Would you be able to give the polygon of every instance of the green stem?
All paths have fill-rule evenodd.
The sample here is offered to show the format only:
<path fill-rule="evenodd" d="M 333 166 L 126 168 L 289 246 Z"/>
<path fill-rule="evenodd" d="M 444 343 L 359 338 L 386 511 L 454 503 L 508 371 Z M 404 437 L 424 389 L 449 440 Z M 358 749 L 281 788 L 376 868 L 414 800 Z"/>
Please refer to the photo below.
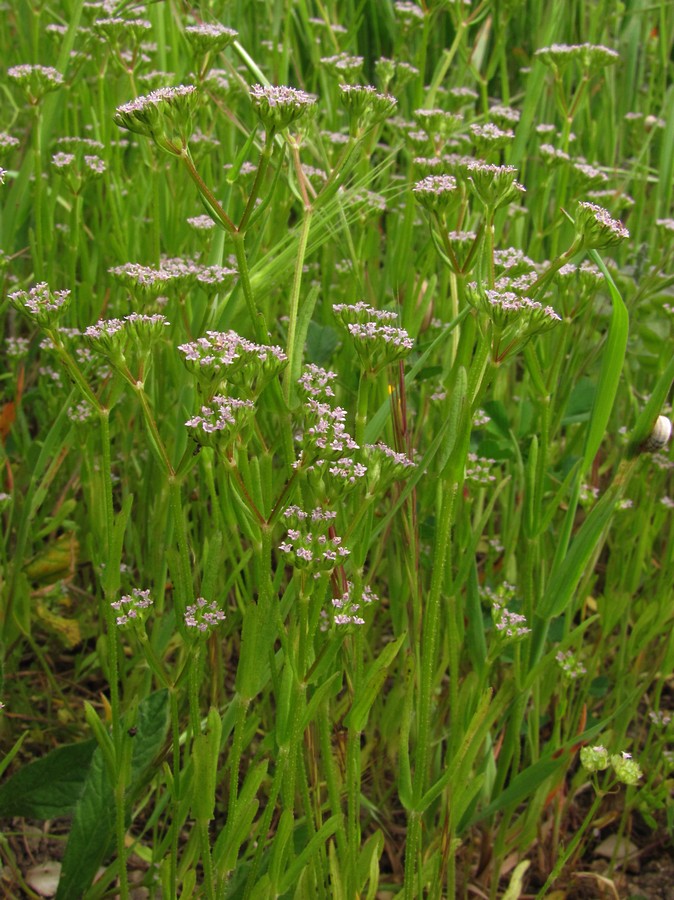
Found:
<path fill-rule="evenodd" d="M 209 211 L 222 226 L 227 231 L 231 234 L 236 234 L 236 227 L 212 192 L 204 182 L 196 168 L 189 152 L 188 148 L 184 148 L 179 156 L 205 202 Z"/>
<path fill-rule="evenodd" d="M 171 807 L 172 806 L 169 875 L 170 897 L 177 897 L 178 844 L 182 823 L 180 822 L 181 788 L 180 728 L 177 690 L 171 689 L 169 693 L 172 736 L 172 778 L 173 776 Z"/>
<path fill-rule="evenodd" d="M 230 768 L 230 780 L 227 822 L 233 824 L 238 796 L 240 764 L 243 750 L 243 737 L 250 700 L 238 695 L 236 718 L 229 764 Z"/>
<path fill-rule="evenodd" d="M 259 160 L 255 178 L 244 212 L 238 226 L 238 233 L 242 235 L 246 232 L 250 218 L 255 208 L 255 204 L 260 192 L 272 155 L 276 133 L 274 129 L 270 129 L 266 136 L 265 142 L 262 149 Z"/>
<path fill-rule="evenodd" d="M 189 717 L 193 741 L 201 732 L 201 722 L 200 701 L 199 697 L 201 677 L 201 643 L 197 641 L 194 645 L 190 654 L 188 680 Z"/>
<path fill-rule="evenodd" d="M 143 416 L 148 432 L 150 440 L 150 444 L 160 465 L 168 477 L 174 477 L 175 473 L 164 444 L 162 440 L 146 394 L 142 383 L 131 381 L 133 387 L 140 403 Z"/>
<path fill-rule="evenodd" d="M 581 825 L 575 832 L 573 837 L 570 843 L 560 855 L 553 869 L 543 887 L 536 896 L 536 900 L 540 900 L 547 895 L 548 891 L 560 874 L 564 866 L 574 853 L 584 834 L 592 822 L 597 811 L 603 799 L 603 794 L 597 792 L 592 805 Z"/>
<path fill-rule="evenodd" d="M 426 92 L 426 98 L 424 104 L 424 108 L 431 109 L 434 107 L 436 94 L 443 83 L 451 66 L 467 28 L 468 23 L 467 20 L 462 20 L 456 29 L 455 35 L 451 46 L 443 51 L 441 64 L 434 75 L 429 88 Z"/>
<path fill-rule="evenodd" d="M 39 104 L 35 104 L 34 108 L 35 120 L 33 130 L 33 163 L 34 185 L 33 200 L 36 249 L 37 253 L 33 263 L 36 281 L 44 280 L 44 270 L 43 259 L 50 259 L 50 248 L 44 242 L 44 188 L 42 176 L 42 161 L 43 157 L 42 138 L 42 118 Z"/>
<path fill-rule="evenodd" d="M 201 854 L 201 860 L 203 868 L 203 882 L 205 889 L 205 894 L 208 900 L 215 900 L 214 880 L 209 831 L 209 822 L 200 820 L 197 824 Z"/>
<path fill-rule="evenodd" d="M 359 381 L 357 403 L 357 409 L 355 423 L 355 441 L 361 447 L 364 441 L 364 436 L 367 419 L 368 405 L 370 390 L 370 381 L 369 374 L 366 370 L 361 369 Z"/>
<path fill-rule="evenodd" d="M 298 350 L 295 339 L 299 309 L 299 301 L 304 262 L 313 215 L 313 211 L 310 207 L 306 208 L 301 228 L 290 298 L 290 306 L 287 339 L 287 348 L 288 364 L 284 374 L 283 391 L 286 403 L 289 403 L 293 377 L 295 370 L 295 359 Z"/>
<path fill-rule="evenodd" d="M 117 852 L 119 864 L 119 889 L 121 900 L 127 900 L 129 893 L 126 865 L 126 805 L 125 798 L 126 776 L 126 764 L 124 758 L 124 738 L 122 727 L 119 686 L 119 656 L 118 637 L 115 612 L 110 604 L 114 598 L 107 593 L 106 586 L 107 579 L 103 578 L 104 593 L 103 604 L 108 640 L 108 656 L 110 699 L 113 741 L 115 753 L 116 779 L 115 799 Z M 109 564 L 112 547 L 114 522 L 111 468 L 111 451 L 109 417 L 109 410 L 98 407 L 101 432 L 102 472 L 104 483 L 103 497 L 104 513 L 104 557 Z"/>
<path fill-rule="evenodd" d="M 185 520 L 182 507 L 180 481 L 173 475 L 168 478 L 171 509 L 174 527 L 177 536 L 178 546 L 178 564 L 176 584 L 174 595 L 177 615 L 182 619 L 185 613 L 186 607 L 192 603 L 194 599 L 191 571 L 190 557 Z"/>
<path fill-rule="evenodd" d="M 245 248 L 245 237 L 243 233 L 235 232 L 231 234 L 239 275 L 239 282 L 243 291 L 244 297 L 255 333 L 257 341 L 263 344 L 267 343 L 269 339 L 269 332 L 263 314 L 257 309 L 252 289 Z"/>

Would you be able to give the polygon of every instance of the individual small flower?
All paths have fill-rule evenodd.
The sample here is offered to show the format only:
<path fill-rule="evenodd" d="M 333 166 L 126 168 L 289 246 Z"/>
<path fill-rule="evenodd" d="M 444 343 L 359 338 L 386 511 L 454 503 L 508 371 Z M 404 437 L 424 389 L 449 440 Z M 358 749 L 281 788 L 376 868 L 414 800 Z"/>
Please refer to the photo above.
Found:
<path fill-rule="evenodd" d="M 8 299 L 12 302 L 16 309 L 31 318 L 41 327 L 51 327 L 69 307 L 71 300 L 70 290 L 52 291 L 46 282 L 41 282 L 28 291 L 22 290 L 16 291 L 8 295 Z"/>
<path fill-rule="evenodd" d="M 137 588 L 133 588 L 131 594 L 122 596 L 120 600 L 111 602 L 112 609 L 119 613 L 116 619 L 116 624 L 121 628 L 142 626 L 154 601 L 151 598 L 149 589 L 142 590 Z"/>
<path fill-rule="evenodd" d="M 631 758 L 631 754 L 624 751 L 620 754 L 613 754 L 610 758 L 610 763 L 618 780 L 625 785 L 632 786 L 636 785 L 643 776 L 639 764 Z"/>
<path fill-rule="evenodd" d="M 607 770 L 610 762 L 608 751 L 601 745 L 597 745 L 592 747 L 587 746 L 582 748 L 580 752 L 580 758 L 581 764 L 585 770 L 591 773 Z"/>
<path fill-rule="evenodd" d="M 193 605 L 188 605 L 185 611 L 184 622 L 186 627 L 193 630 L 198 633 L 197 636 L 206 636 L 212 632 L 226 617 L 224 611 L 219 607 L 215 601 L 208 601 L 202 597 L 198 597 Z"/>
<path fill-rule="evenodd" d="M 149 137 L 160 147 L 172 155 L 180 156 L 187 146 L 192 130 L 192 118 L 197 99 L 197 88 L 193 85 L 177 85 L 179 86 L 161 88 L 145 96 L 141 96 L 117 108 L 114 119 L 118 127 Z"/>
<path fill-rule="evenodd" d="M 571 680 L 576 680 L 587 672 L 586 667 L 577 659 L 572 650 L 565 651 L 559 651 L 555 657 L 566 679 Z"/>
<path fill-rule="evenodd" d="M 348 580 L 346 591 L 340 596 L 332 599 L 333 617 L 334 624 L 339 626 L 350 625 L 362 626 L 366 622 L 362 616 L 362 607 L 370 605 L 380 599 L 367 585 L 363 587 L 359 597 L 354 596 L 354 584 Z"/>
<path fill-rule="evenodd" d="M 219 23 L 201 23 L 193 25 L 185 27 L 185 34 L 194 52 L 200 55 L 219 52 L 233 42 L 239 34 L 236 30 L 225 26 Z"/>
<path fill-rule="evenodd" d="M 309 113 L 315 105 L 316 98 L 302 90 L 284 86 L 262 86 L 258 84 L 253 86 L 250 90 L 250 95 L 259 117 L 265 128 L 269 131 L 283 130 Z"/>
<path fill-rule="evenodd" d="M 601 249 L 616 245 L 629 237 L 629 232 L 622 222 L 613 218 L 606 209 L 596 204 L 585 201 L 579 201 L 577 205 L 576 222 L 576 230 L 578 237 L 583 239 L 583 247 Z"/>
<path fill-rule="evenodd" d="M 23 88 L 31 105 L 36 105 L 46 93 L 55 90 L 64 83 L 64 76 L 54 68 L 37 65 L 24 64 L 9 68 L 7 72 L 8 76 Z"/>

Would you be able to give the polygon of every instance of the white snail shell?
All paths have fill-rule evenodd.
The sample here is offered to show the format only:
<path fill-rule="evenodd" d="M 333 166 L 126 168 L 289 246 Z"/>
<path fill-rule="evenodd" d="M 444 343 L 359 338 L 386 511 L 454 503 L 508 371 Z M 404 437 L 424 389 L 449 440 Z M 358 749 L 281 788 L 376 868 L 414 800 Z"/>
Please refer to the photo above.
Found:
<path fill-rule="evenodd" d="M 648 452 L 655 452 L 665 447 L 671 437 L 672 429 L 672 424 L 669 418 L 661 414 L 657 419 L 650 435 L 644 443 L 643 449 Z"/>

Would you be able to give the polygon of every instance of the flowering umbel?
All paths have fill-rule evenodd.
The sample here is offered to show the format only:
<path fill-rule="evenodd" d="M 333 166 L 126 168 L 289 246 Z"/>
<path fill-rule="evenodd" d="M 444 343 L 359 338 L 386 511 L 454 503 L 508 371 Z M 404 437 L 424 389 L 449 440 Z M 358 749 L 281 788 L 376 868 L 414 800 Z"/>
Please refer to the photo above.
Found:
<path fill-rule="evenodd" d="M 47 67 L 40 65 L 23 64 L 12 67 L 7 71 L 8 76 L 23 88 L 31 105 L 36 106 L 44 95 L 60 87 L 64 82 L 64 76 L 58 71 L 52 67 Z"/>
<path fill-rule="evenodd" d="M 29 290 L 19 290 L 9 294 L 8 298 L 17 310 L 35 321 L 41 327 L 51 327 L 67 309 L 71 301 L 70 290 L 52 291 L 46 282 L 41 282 Z"/>
<path fill-rule="evenodd" d="M 364 369 L 374 373 L 389 364 L 408 355 L 415 344 L 405 329 L 388 324 L 398 319 L 396 312 L 376 309 L 363 301 L 354 304 L 333 304 L 333 311 L 338 321 L 349 333 Z"/>
<path fill-rule="evenodd" d="M 495 364 L 500 364 L 521 350 L 532 335 L 549 330 L 561 321 L 561 318 L 551 306 L 546 306 L 525 296 L 520 297 L 512 291 L 486 290 L 473 281 L 467 287 L 467 299 L 476 309 L 484 314 L 489 323 L 488 327 L 492 350 L 492 359 Z"/>
<path fill-rule="evenodd" d="M 617 244 L 629 237 L 629 232 L 622 222 L 613 218 L 606 209 L 596 204 L 585 201 L 579 201 L 577 205 L 576 222 L 575 220 L 577 236 L 582 239 L 584 248 L 603 249 Z"/>
<path fill-rule="evenodd" d="M 250 88 L 250 95 L 259 117 L 265 128 L 270 131 L 276 131 L 285 129 L 310 112 L 315 105 L 317 99 L 304 91 L 285 86 L 262 86 L 258 84 Z"/>
<path fill-rule="evenodd" d="M 114 118 L 115 123 L 121 128 L 149 137 L 160 147 L 172 155 L 180 156 L 186 148 L 192 131 L 192 117 L 198 95 L 195 85 L 180 85 L 161 88 L 145 96 L 141 96 L 117 108 Z"/>

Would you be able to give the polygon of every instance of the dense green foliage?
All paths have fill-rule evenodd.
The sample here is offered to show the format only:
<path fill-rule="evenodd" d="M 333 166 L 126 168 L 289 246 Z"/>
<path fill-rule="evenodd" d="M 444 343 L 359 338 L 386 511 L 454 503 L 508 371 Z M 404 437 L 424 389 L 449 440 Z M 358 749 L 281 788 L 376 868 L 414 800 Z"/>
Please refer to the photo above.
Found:
<path fill-rule="evenodd" d="M 57 898 L 129 896 L 129 872 L 159 897 L 426 897 L 543 895 L 584 866 L 597 835 L 667 834 L 674 825 L 671 797 L 674 545 L 668 411 L 673 361 L 674 5 L 664 2 L 590 0 L 419 0 L 248 0 L 4 3 L 0 167 L 2 342 L 0 632 L 1 816 L 56 820 L 65 840 Z M 10 832 L 0 850 L 16 892 L 28 891 Z"/>

